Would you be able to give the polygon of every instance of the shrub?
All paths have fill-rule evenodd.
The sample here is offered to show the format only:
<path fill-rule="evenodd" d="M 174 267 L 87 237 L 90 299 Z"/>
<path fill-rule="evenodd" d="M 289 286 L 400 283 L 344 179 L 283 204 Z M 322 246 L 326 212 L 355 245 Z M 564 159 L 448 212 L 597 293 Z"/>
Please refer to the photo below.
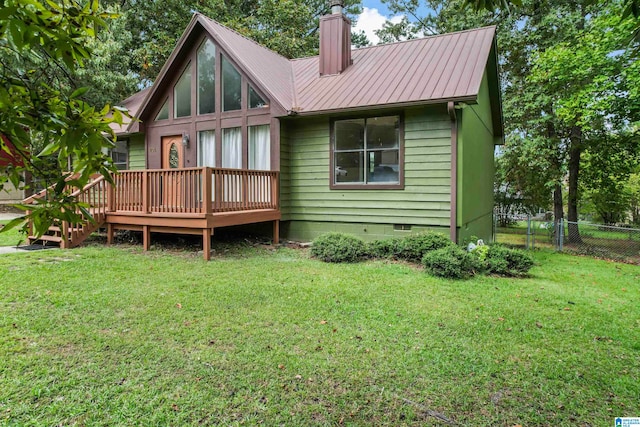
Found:
<path fill-rule="evenodd" d="M 357 262 L 363 259 L 366 254 L 366 246 L 363 240 L 355 236 L 341 233 L 332 232 L 321 235 L 314 240 L 311 250 L 311 255 L 325 262 L 333 262 L 337 263 L 344 262 Z"/>
<path fill-rule="evenodd" d="M 396 257 L 415 262 L 420 262 L 425 254 L 429 252 L 448 247 L 456 246 L 445 234 L 431 232 L 409 235 L 400 241 L 401 246 Z"/>
<path fill-rule="evenodd" d="M 512 249 L 499 245 L 491 245 L 486 253 L 485 260 L 488 273 L 506 276 L 518 276 L 526 274 L 532 267 L 534 263 L 532 257 L 528 254 L 520 250 Z"/>
<path fill-rule="evenodd" d="M 368 254 L 372 257 L 377 258 L 397 258 L 402 248 L 402 238 L 390 238 L 388 239 L 376 240 L 369 243 L 367 249 Z"/>
<path fill-rule="evenodd" d="M 422 259 L 423 264 L 429 273 L 435 276 L 456 279 L 464 279 L 474 275 L 477 272 L 481 271 L 483 267 L 480 261 L 477 257 L 455 245 L 451 245 L 444 248 L 431 251 L 426 253 Z"/>

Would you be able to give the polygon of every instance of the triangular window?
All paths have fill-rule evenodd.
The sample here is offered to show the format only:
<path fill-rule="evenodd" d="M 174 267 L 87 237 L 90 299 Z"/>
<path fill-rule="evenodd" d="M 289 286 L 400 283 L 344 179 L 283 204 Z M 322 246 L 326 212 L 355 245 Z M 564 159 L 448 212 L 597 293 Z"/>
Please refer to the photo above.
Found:
<path fill-rule="evenodd" d="M 166 120 L 169 118 L 169 115 L 168 98 L 164 103 L 157 115 L 155 119 L 155 121 Z"/>
<path fill-rule="evenodd" d="M 262 98 L 253 88 L 250 84 L 249 86 L 249 97 L 248 95 L 249 107 L 250 109 L 257 108 L 261 108 L 266 106 L 267 104 Z"/>

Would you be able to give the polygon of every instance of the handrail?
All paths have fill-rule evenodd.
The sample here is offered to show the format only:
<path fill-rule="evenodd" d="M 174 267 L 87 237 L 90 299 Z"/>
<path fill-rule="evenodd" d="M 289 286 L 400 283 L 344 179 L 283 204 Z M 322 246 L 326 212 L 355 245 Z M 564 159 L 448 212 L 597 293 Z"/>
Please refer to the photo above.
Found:
<path fill-rule="evenodd" d="M 197 168 L 162 169 L 122 171 L 114 177 L 114 186 L 109 204 L 109 210 L 117 212 L 133 212 L 147 214 L 210 214 L 210 213 L 279 208 L 278 194 L 279 172 L 228 168 L 199 167 Z"/>

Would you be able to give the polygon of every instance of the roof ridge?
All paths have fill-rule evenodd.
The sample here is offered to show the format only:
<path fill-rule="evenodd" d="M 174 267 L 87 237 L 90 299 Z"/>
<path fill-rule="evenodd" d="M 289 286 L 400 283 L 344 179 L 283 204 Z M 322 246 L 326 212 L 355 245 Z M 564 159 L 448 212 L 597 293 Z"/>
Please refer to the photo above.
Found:
<path fill-rule="evenodd" d="M 259 43 L 251 38 L 244 35 L 236 30 L 229 27 L 199 12 L 195 12 L 195 14 L 204 18 L 212 23 L 216 24 L 231 32 L 232 32 L 257 46 L 261 48 L 269 51 L 285 60 L 290 61 L 290 59 L 284 56 L 262 44 Z"/>

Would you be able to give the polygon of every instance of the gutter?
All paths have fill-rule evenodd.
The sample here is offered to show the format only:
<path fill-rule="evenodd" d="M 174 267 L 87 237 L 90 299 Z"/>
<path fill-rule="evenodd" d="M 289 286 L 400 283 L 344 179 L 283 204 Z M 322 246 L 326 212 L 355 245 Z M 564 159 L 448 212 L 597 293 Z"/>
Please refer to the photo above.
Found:
<path fill-rule="evenodd" d="M 458 160 L 458 151 L 457 147 L 458 131 L 457 120 L 454 102 L 451 101 L 447 103 L 447 108 L 451 121 L 451 178 L 450 221 L 450 239 L 457 244 L 457 186 L 458 182 L 457 178 Z"/>

